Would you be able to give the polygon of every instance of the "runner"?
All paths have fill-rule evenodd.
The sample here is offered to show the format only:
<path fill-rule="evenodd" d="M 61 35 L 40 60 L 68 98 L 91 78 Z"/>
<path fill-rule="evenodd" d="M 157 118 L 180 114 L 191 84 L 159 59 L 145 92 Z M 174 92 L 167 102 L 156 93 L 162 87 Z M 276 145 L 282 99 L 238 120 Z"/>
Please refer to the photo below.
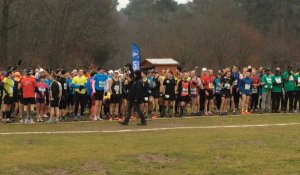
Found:
<path fill-rule="evenodd" d="M 21 102 L 22 96 L 21 92 L 19 88 L 19 85 L 22 77 L 21 76 L 20 72 L 15 72 L 14 75 L 14 86 L 13 91 L 14 107 L 14 116 L 20 120 L 22 119 L 22 115 L 23 107 Z"/>
<path fill-rule="evenodd" d="M 82 120 L 83 117 L 86 104 L 86 90 L 84 87 L 87 82 L 87 77 L 83 76 L 83 71 L 84 70 L 80 69 L 77 76 L 73 78 L 72 83 L 73 84 L 81 87 L 77 88 L 79 89 L 75 89 L 74 100 L 75 98 L 75 108 L 74 117 L 74 121 L 81 120 Z M 80 113 L 78 116 L 79 103 L 80 105 Z"/>
<path fill-rule="evenodd" d="M 154 103 L 153 110 L 154 108 L 154 113 L 153 117 L 154 119 L 158 117 L 159 113 L 159 106 L 160 108 L 159 104 L 160 90 L 160 85 L 161 87 L 160 83 L 159 79 L 160 79 L 159 73 L 156 71 L 154 71 L 154 75 L 153 86 L 149 87 L 151 88 L 151 92 L 154 99 Z"/>
<path fill-rule="evenodd" d="M 67 72 L 65 70 L 61 70 L 60 73 L 60 77 L 57 78 L 57 81 L 61 84 L 62 88 L 62 93 L 59 106 L 60 112 L 60 120 L 64 121 L 66 120 L 65 116 L 66 118 L 67 110 L 67 105 L 68 93 L 69 89 L 67 88 L 69 88 L 67 78 Z"/>
<path fill-rule="evenodd" d="M 109 87 L 111 95 L 110 102 L 110 107 L 109 105 L 110 111 L 110 113 L 109 120 L 112 121 L 112 119 L 117 120 L 117 121 L 120 120 L 119 115 L 119 106 L 121 102 L 122 98 L 122 93 L 121 88 L 122 90 L 122 85 L 119 76 L 119 71 L 115 70 L 112 79 L 109 79 L 109 83 L 110 87 Z"/>
<path fill-rule="evenodd" d="M 175 94 L 175 90 L 176 82 L 172 72 L 170 71 L 166 74 L 167 76 L 163 83 L 165 91 L 164 94 L 164 102 L 165 104 L 163 108 L 163 117 L 168 117 L 172 118 L 173 116 L 173 112 L 174 102 L 176 97 Z"/>
<path fill-rule="evenodd" d="M 59 106 L 62 95 L 62 87 L 60 83 L 56 80 L 57 78 L 58 77 L 54 74 L 53 73 L 50 77 L 52 83 L 51 84 L 49 89 L 50 89 L 49 95 L 50 105 L 50 119 L 46 122 L 49 123 L 54 123 L 59 122 L 59 116 L 60 118 L 59 110 Z"/>
<path fill-rule="evenodd" d="M 194 116 L 198 116 L 199 114 L 200 97 L 199 94 L 199 88 L 202 88 L 202 84 L 200 78 L 196 76 L 196 72 L 194 71 L 195 70 L 191 71 L 191 76 L 190 85 L 191 95 L 190 93 L 191 98 L 192 110 L 192 115 Z"/>
<path fill-rule="evenodd" d="M 35 98 L 36 82 L 35 78 L 31 75 L 33 75 L 33 73 L 32 69 L 26 69 L 26 76 L 22 79 L 20 85 L 20 89 L 22 90 L 23 100 L 22 100 L 24 107 L 24 111 L 26 106 L 26 109 L 27 113 L 24 117 L 23 120 L 25 124 L 31 123 L 30 124 L 34 123 L 33 117 L 34 113 Z"/>
<path fill-rule="evenodd" d="M 11 109 L 12 105 L 14 102 L 13 96 L 13 92 L 14 84 L 13 75 L 12 71 L 8 71 L 7 73 L 7 77 L 3 79 L 2 84 L 3 82 L 3 99 L 4 105 L 2 107 L 2 115 L 3 119 L 2 120 L 4 123 L 9 122 L 11 122 L 12 118 L 11 117 Z"/>
<path fill-rule="evenodd" d="M 189 94 L 190 96 L 190 82 L 188 80 L 188 73 L 185 71 L 183 71 L 183 73 L 182 80 L 179 82 L 178 87 L 178 93 L 180 97 L 180 117 L 185 117 L 187 112 L 186 109 L 188 102 L 189 104 L 190 99 Z"/>
<path fill-rule="evenodd" d="M 284 112 L 285 112 L 288 110 L 287 107 L 289 103 L 289 112 L 292 113 L 294 112 L 294 106 L 295 90 L 295 81 L 294 74 L 292 70 L 293 70 L 293 66 L 288 66 L 287 70 L 283 75 L 284 85 L 285 95 Z"/>
<path fill-rule="evenodd" d="M 37 115 L 37 122 L 43 122 L 42 116 L 45 114 L 46 98 L 49 94 L 48 91 L 48 87 L 46 83 L 45 82 L 45 76 L 41 76 L 39 77 L 40 81 L 37 84 L 36 98 Z"/>
<path fill-rule="evenodd" d="M 241 113 L 242 115 L 246 115 L 251 114 L 248 110 L 249 109 L 250 95 L 251 97 L 252 87 L 252 81 L 250 77 L 251 73 L 250 74 L 251 70 L 248 70 L 245 74 L 243 79 L 241 79 L 240 84 L 240 89 L 242 96 L 242 104 Z"/>
<path fill-rule="evenodd" d="M 49 94 L 46 98 L 46 102 L 45 111 L 44 118 L 48 118 L 50 115 L 50 103 Z M 50 77 L 51 75 L 52 70 L 48 69 L 47 69 L 45 73 L 46 78 L 45 79 L 45 83 L 47 84 L 48 88 L 50 87 L 51 83 L 52 83 L 50 79 L 52 78 Z"/>
<path fill-rule="evenodd" d="M 149 95 L 148 109 L 148 113 L 147 116 L 151 116 L 152 119 L 153 117 L 153 112 L 155 104 L 153 103 L 155 103 L 154 98 L 152 93 L 152 89 L 154 85 L 154 70 L 149 71 L 151 70 L 148 71 L 148 75 L 147 77 L 150 83 L 148 91 Z"/>
<path fill-rule="evenodd" d="M 277 113 L 279 113 L 280 102 L 282 101 L 283 94 L 282 90 L 283 86 L 283 81 L 282 76 L 279 70 L 276 70 L 275 73 L 276 74 L 272 76 L 272 82 L 273 86 L 272 91 L 272 112 Z M 282 103 L 281 105 L 283 105 Z"/>
<path fill-rule="evenodd" d="M 238 86 L 239 85 L 240 77 L 239 78 L 240 74 L 240 73 L 237 67 L 236 66 L 232 66 L 232 75 L 233 83 L 232 92 L 232 96 L 231 100 L 233 112 L 235 114 L 237 114 L 237 112 L 239 108 L 239 104 L 240 94 Z"/>
<path fill-rule="evenodd" d="M 221 88 L 221 97 L 222 101 L 220 111 L 220 115 L 227 115 L 228 113 L 228 105 L 230 102 L 232 91 L 232 82 L 233 84 L 231 77 L 231 72 L 229 71 L 224 74 L 225 75 L 221 78 L 220 82 Z"/>
<path fill-rule="evenodd" d="M 252 90 L 251 97 L 250 112 L 258 112 L 258 107 L 259 93 L 259 89 L 261 81 L 259 75 L 258 77 L 256 68 L 252 68 L 252 73 L 251 77 L 252 81 Z"/>
<path fill-rule="evenodd" d="M 208 70 L 204 75 L 202 79 L 204 87 L 205 87 L 205 111 L 204 115 L 207 116 L 212 115 L 213 103 L 214 93 L 214 79 L 213 72 L 212 70 Z"/>
<path fill-rule="evenodd" d="M 221 116 L 221 107 L 222 101 L 221 92 L 222 86 L 220 82 L 222 77 L 223 72 L 221 71 L 223 70 L 219 70 L 218 73 L 218 74 L 214 82 L 215 92 L 216 105 L 217 109 L 217 114 L 218 112 Z"/>
<path fill-rule="evenodd" d="M 68 87 L 67 104 L 67 114 L 70 116 L 74 115 L 74 88 L 72 82 L 73 76 L 74 78 L 77 74 L 77 72 L 78 71 L 74 70 L 70 73 L 72 74 L 68 73 L 67 74 L 67 81 Z"/>
<path fill-rule="evenodd" d="M 130 86 L 131 79 L 128 73 L 129 72 L 124 72 L 124 74 L 122 80 L 122 119 L 124 120 L 126 115 L 127 103 L 127 99 Z"/>
<path fill-rule="evenodd" d="M 166 69 L 163 69 L 161 75 L 159 77 L 160 85 L 159 92 L 160 90 L 159 105 L 160 117 L 163 117 L 164 99 L 164 91 L 165 91 L 163 83 L 165 78 L 165 75 L 167 71 Z"/>
<path fill-rule="evenodd" d="M 101 116 L 102 110 L 102 106 L 104 95 L 105 86 L 107 85 L 108 77 L 108 76 L 104 74 L 104 71 L 102 67 L 98 67 L 98 73 L 94 76 L 94 80 L 93 91 L 95 99 L 96 112 L 96 116 L 97 120 L 102 120 Z"/>
<path fill-rule="evenodd" d="M 176 84 L 175 91 L 176 98 L 175 101 L 175 106 L 174 104 L 175 108 L 175 116 L 176 118 L 179 114 L 180 108 L 180 95 L 178 93 L 178 89 L 179 83 L 182 79 L 182 74 L 183 73 L 179 72 L 183 70 L 177 70 Z"/>
<path fill-rule="evenodd" d="M 141 103 L 141 108 L 146 117 L 147 118 L 149 117 L 147 116 L 149 111 L 148 105 L 149 101 L 150 91 L 150 83 L 151 85 L 150 81 L 147 76 L 147 71 L 142 71 L 141 76 L 142 74 L 142 78 L 144 85 L 144 100 L 142 104 Z"/>
<path fill-rule="evenodd" d="M 270 110 L 271 93 L 272 87 L 273 89 L 272 80 L 272 76 L 270 74 L 270 70 L 266 68 L 265 69 L 265 75 L 263 75 L 262 80 L 262 95 L 261 110 L 260 114 L 267 112 L 271 111 Z"/>

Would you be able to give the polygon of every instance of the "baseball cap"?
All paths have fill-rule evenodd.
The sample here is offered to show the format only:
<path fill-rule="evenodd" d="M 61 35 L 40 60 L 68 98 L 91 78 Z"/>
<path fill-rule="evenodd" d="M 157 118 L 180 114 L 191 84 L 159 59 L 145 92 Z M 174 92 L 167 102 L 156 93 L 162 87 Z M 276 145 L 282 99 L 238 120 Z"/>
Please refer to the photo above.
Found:
<path fill-rule="evenodd" d="M 70 73 L 73 74 L 77 74 L 78 71 L 75 69 Z"/>
<path fill-rule="evenodd" d="M 202 72 L 208 71 L 207 70 L 207 68 L 202 68 Z"/>

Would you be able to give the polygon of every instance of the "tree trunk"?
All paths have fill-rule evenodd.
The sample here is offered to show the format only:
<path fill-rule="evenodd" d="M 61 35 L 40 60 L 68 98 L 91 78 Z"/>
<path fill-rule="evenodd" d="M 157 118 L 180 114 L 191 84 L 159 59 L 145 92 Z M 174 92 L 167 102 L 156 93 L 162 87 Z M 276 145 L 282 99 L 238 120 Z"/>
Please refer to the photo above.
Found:
<path fill-rule="evenodd" d="M 8 58 L 8 33 L 9 29 L 8 27 L 9 3 L 8 4 L 7 0 L 3 0 L 2 16 L 1 31 L 1 60 L 3 61 L 4 65 L 5 63 L 8 64 L 10 63 L 10 60 Z"/>

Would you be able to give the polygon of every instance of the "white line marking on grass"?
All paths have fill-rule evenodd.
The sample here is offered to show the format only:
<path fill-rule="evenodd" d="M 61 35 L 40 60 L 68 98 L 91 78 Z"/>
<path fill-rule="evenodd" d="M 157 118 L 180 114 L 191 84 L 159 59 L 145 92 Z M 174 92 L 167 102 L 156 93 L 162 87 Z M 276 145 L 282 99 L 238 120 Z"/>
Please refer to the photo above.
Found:
<path fill-rule="evenodd" d="M 242 115 L 240 114 L 236 115 L 232 115 L 222 116 L 215 114 L 211 116 L 191 116 L 180 118 L 182 117 L 166 118 L 161 118 L 159 117 L 154 120 L 170 120 L 179 119 L 177 120 L 184 119 L 200 119 L 215 118 L 219 118 L 236 117 L 249 117 L 266 116 L 282 117 L 287 116 L 299 116 L 293 113 L 268 113 L 260 114 L 254 113 L 256 114 L 246 115 Z M 106 120 L 100 121 L 92 121 L 86 120 L 88 121 L 73 121 L 59 122 L 59 124 L 72 124 L 89 123 L 106 122 L 110 123 L 114 122 L 118 122 L 116 121 L 110 121 Z M 14 125 L 23 125 L 23 123 L 11 123 Z M 34 123 L 40 125 L 46 123 Z M 147 120 L 151 121 L 154 119 L 148 119 Z M 135 119 L 138 120 L 140 119 Z"/>
<path fill-rule="evenodd" d="M 139 129 L 134 129 L 114 130 L 109 130 L 81 131 L 63 131 L 43 132 L 12 132 L 0 133 L 0 135 L 21 135 L 40 134 L 79 134 L 98 133 L 117 133 L 136 132 L 141 132 L 154 131 L 173 130 L 193 129 L 208 129 L 227 128 L 244 128 L 263 127 L 282 126 L 289 126 L 296 125 L 300 125 L 300 123 L 282 123 L 280 124 L 266 124 L 246 125 L 237 125 L 217 126 L 205 126 L 185 127 L 177 127 L 163 128 L 159 128 Z"/>

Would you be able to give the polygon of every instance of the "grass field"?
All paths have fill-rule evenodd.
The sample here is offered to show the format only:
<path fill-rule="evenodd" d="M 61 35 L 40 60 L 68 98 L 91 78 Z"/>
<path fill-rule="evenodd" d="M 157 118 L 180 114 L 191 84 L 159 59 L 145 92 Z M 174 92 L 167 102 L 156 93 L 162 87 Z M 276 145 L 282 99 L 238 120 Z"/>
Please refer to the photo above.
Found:
<path fill-rule="evenodd" d="M 129 126 L 120 126 L 115 122 L 97 122 L 65 123 L 50 125 L 43 124 L 25 125 L 0 125 L 0 174 L 21 174 L 25 175 L 54 174 L 59 175 L 80 174 L 142 175 L 162 175 L 169 174 L 173 175 L 224 174 L 265 174 L 269 175 L 300 174 L 300 115 L 267 115 L 228 117 L 216 117 L 177 119 L 170 119 L 149 121 L 147 127 L 136 126 L 136 121 L 131 122 Z M 61 132 L 60 134 L 30 133 L 25 134 L 22 132 L 86 131 L 120 131 L 123 130 L 131 130 L 131 132 L 105 133 L 87 133 L 81 134 L 77 133 L 69 134 Z M 235 126 L 235 128 L 226 127 L 212 128 L 174 129 L 178 127 L 200 127 L 203 126 Z M 294 123 L 294 125 L 275 125 L 255 127 L 236 127 L 240 125 L 283 124 Z M 135 132 L 139 129 L 174 128 L 170 130 Z"/>

